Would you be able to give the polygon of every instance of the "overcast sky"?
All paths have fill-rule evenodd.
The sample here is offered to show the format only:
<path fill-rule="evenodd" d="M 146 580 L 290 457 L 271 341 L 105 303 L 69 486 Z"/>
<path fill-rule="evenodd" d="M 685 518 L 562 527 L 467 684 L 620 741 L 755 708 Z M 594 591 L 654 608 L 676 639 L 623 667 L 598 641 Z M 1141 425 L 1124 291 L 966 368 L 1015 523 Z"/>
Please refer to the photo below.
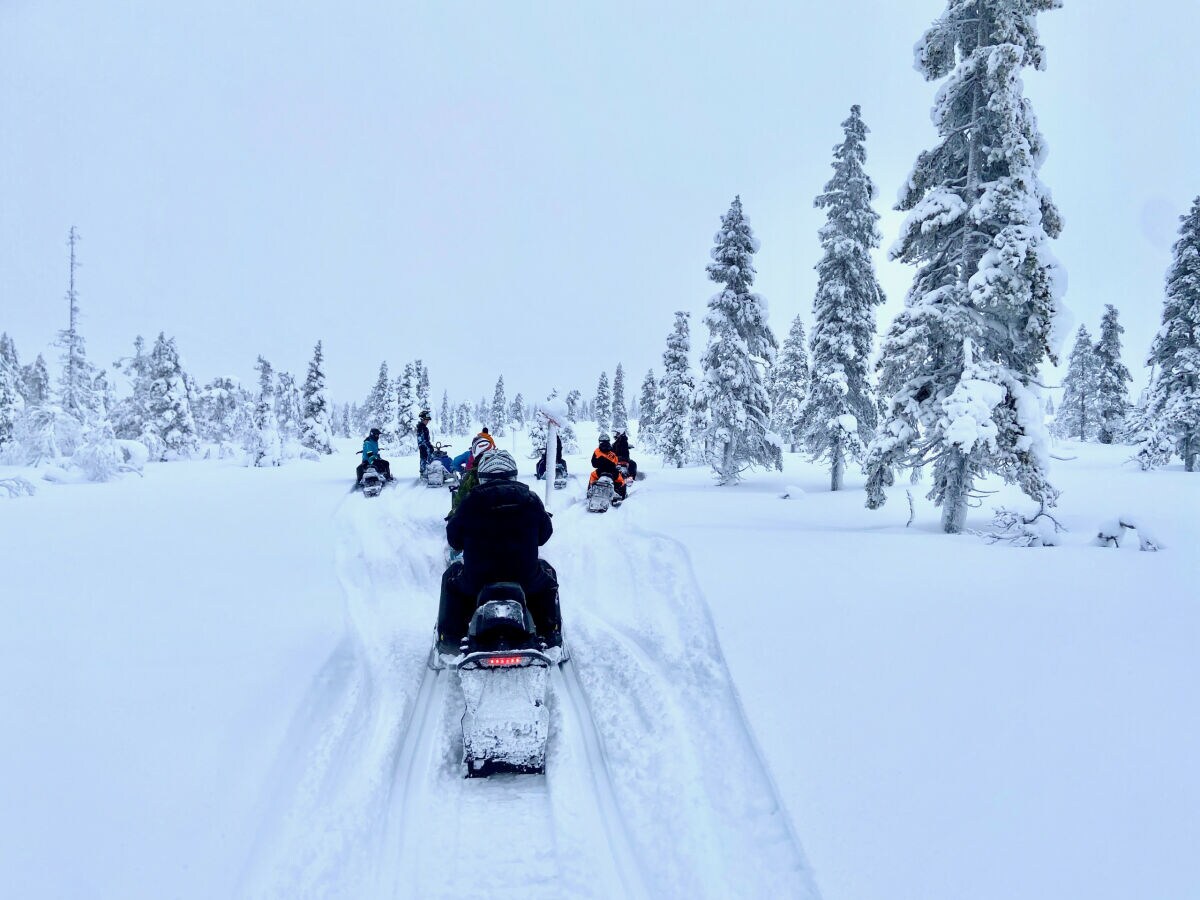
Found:
<path fill-rule="evenodd" d="M 426 359 L 437 396 L 490 397 L 497 374 L 530 397 L 556 386 L 593 392 L 598 373 L 622 361 L 635 387 L 660 357 L 676 308 L 693 311 L 693 351 L 707 338 L 700 320 L 713 287 L 704 272 L 720 216 L 739 192 L 761 243 L 758 284 L 781 340 L 796 312 L 810 320 L 821 213 L 813 208 L 850 105 L 860 103 L 870 128 L 868 170 L 879 186 L 885 249 L 895 238 L 900 218 L 890 207 L 918 152 L 935 142 L 929 114 L 935 91 L 912 67 L 912 44 L 944 7 L 943 0 L 844 0 L 822 3 L 475 3 L 87 2 L 0 0 L 0 328 L 13 335 L 24 360 L 45 351 L 66 320 L 67 230 L 75 224 L 83 236 L 78 284 L 91 359 L 105 364 L 126 353 L 135 335 L 173 334 L 190 369 L 201 382 L 221 373 L 250 379 L 257 354 L 299 374 L 317 338 L 325 340 L 330 387 L 338 400 L 361 399 L 382 360 Z M 1067 221 L 1056 251 L 1069 272 L 1071 312 L 1095 331 L 1105 302 L 1117 305 L 1126 328 L 1126 358 L 1141 388 L 1144 354 L 1155 331 L 1178 218 L 1200 191 L 1200 57 L 1194 47 L 1194 0 L 1158 0 L 1151 9 L 1113 0 L 1067 0 L 1066 8 L 1040 16 L 1049 69 L 1024 78 L 1051 150 L 1043 175 Z M 889 301 L 879 331 L 901 306 L 912 272 L 877 258 Z"/>

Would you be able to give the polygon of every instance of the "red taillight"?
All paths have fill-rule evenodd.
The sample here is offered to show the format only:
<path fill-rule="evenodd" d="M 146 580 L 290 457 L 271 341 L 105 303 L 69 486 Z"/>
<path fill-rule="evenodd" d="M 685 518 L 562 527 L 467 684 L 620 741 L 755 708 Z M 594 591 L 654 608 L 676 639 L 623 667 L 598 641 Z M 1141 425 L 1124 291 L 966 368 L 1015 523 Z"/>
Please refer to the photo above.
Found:
<path fill-rule="evenodd" d="M 521 665 L 526 657 L 519 655 L 507 655 L 505 656 L 490 656 L 481 660 L 482 664 L 492 667 L 508 667 Z"/>

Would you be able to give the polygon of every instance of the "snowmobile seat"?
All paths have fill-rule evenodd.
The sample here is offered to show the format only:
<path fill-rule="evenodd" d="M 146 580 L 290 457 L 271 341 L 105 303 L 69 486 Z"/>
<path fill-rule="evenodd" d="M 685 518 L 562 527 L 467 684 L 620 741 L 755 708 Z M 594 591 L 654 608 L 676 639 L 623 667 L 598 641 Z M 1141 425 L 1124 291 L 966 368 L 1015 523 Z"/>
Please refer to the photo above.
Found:
<path fill-rule="evenodd" d="M 530 644 L 536 640 L 536 627 L 532 616 L 527 606 L 524 591 L 520 584 L 509 582 L 503 582 L 486 586 L 479 593 L 476 611 L 472 616 L 468 631 L 468 639 L 473 648 L 493 647 L 502 648 L 513 648 Z"/>

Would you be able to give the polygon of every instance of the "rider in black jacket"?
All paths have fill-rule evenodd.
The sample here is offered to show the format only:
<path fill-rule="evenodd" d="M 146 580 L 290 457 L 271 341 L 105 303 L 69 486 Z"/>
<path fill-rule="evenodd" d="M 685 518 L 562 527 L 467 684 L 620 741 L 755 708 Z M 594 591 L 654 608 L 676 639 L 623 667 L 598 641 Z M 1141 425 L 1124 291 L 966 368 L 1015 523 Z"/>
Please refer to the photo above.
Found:
<path fill-rule="evenodd" d="M 538 548 L 548 541 L 553 531 L 551 519 L 539 498 L 522 482 L 515 480 L 516 463 L 506 451 L 488 451 L 477 464 L 479 483 L 450 516 L 447 526 L 447 540 L 452 549 L 463 551 L 463 561 L 452 564 L 443 576 L 438 631 L 440 650 L 453 653 L 466 633 L 479 591 L 485 586 L 502 580 L 521 583 L 540 636 L 551 646 L 561 643 L 561 620 L 558 603 L 557 578 L 553 568 L 538 556 Z"/>

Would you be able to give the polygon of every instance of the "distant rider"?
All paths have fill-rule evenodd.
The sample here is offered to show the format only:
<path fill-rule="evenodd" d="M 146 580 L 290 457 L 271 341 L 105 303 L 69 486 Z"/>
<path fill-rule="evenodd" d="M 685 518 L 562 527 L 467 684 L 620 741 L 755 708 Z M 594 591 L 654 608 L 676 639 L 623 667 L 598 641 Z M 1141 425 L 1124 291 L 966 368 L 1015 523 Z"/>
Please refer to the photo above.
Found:
<path fill-rule="evenodd" d="M 362 452 L 362 461 L 357 469 L 356 487 L 361 485 L 363 474 L 368 466 L 372 466 L 385 477 L 385 481 L 394 481 L 390 471 L 390 463 L 379 455 L 379 447 L 380 429 L 372 428 L 363 443 Z"/>
<path fill-rule="evenodd" d="M 541 480 L 545 478 L 547 468 L 545 447 L 541 447 L 539 459 L 536 465 L 535 473 L 537 480 Z M 557 436 L 556 461 L 556 474 L 560 466 L 563 475 L 567 475 L 567 469 L 565 461 L 563 457 L 563 448 L 561 436 Z"/>
<path fill-rule="evenodd" d="M 452 499 L 451 516 L 457 509 L 470 492 L 475 488 L 479 481 L 477 466 L 479 459 L 487 452 L 493 449 L 493 444 L 482 438 L 478 438 L 473 442 L 470 452 L 470 456 L 466 463 L 466 470 Z"/>
<path fill-rule="evenodd" d="M 540 499 L 523 482 L 516 480 L 517 465 L 508 451 L 486 451 L 475 466 L 479 483 L 448 521 L 446 532 L 451 549 L 463 552 L 463 560 L 452 563 L 443 576 L 438 625 L 439 651 L 454 653 L 467 630 L 479 591 L 487 585 L 503 581 L 517 582 L 522 586 L 539 635 L 550 647 L 562 644 L 557 575 L 549 563 L 539 558 L 538 550 L 553 534 L 552 522 Z"/>
<path fill-rule="evenodd" d="M 416 430 L 418 447 L 420 458 L 420 474 L 424 474 L 425 468 L 432 456 L 433 447 L 428 426 L 431 416 L 429 410 L 421 410 Z"/>
<path fill-rule="evenodd" d="M 614 451 L 608 434 L 600 434 L 598 447 L 594 452 L 591 460 L 593 469 L 589 479 L 589 486 L 597 481 L 600 475 L 608 475 L 612 479 L 617 496 L 623 501 L 627 495 L 627 489 L 624 478 L 620 474 L 618 467 L 620 460 Z"/>
<path fill-rule="evenodd" d="M 630 480 L 636 480 L 637 468 L 636 462 L 631 459 L 630 454 L 631 445 L 626 432 L 622 431 L 617 433 L 612 445 L 613 450 L 621 464 L 626 465 Z"/>

